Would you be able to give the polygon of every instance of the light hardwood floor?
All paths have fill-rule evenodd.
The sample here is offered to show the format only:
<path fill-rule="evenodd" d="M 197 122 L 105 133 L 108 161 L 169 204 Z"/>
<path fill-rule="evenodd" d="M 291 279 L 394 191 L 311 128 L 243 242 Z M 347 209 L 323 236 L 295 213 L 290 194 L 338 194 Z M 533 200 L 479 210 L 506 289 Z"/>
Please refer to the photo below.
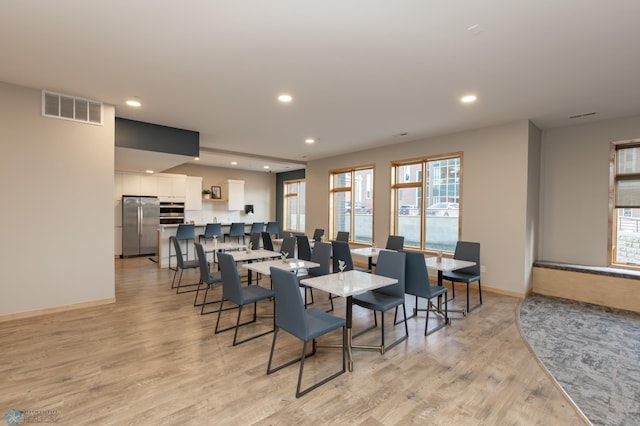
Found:
<path fill-rule="evenodd" d="M 584 422 L 536 362 L 519 335 L 515 315 L 518 299 L 489 293 L 484 294 L 484 305 L 465 318 L 453 321 L 453 325 L 424 338 L 424 317 L 409 320 L 410 339 L 387 352 L 355 351 L 354 369 L 297 400 L 295 396 L 298 363 L 269 376 L 265 372 L 273 334 L 231 348 L 232 332 L 214 335 L 215 315 L 200 316 L 192 306 L 194 293 L 176 295 L 170 288 L 171 273 L 144 258 L 116 260 L 116 304 L 108 305 L 0 323 L 0 344 L 2 348 L 0 407 L 2 417 L 10 409 L 33 410 L 58 410 L 61 425 L 128 424 L 252 424 L 275 425 L 289 424 L 490 425 L 578 425 Z M 339 365 L 339 350 L 321 349 L 307 361 L 305 384 Z M 281 332 L 275 362 L 298 356 L 301 346 L 297 340 Z M 354 307 L 354 330 L 370 323 L 372 313 Z M 263 318 L 255 325 L 241 328 L 242 337 L 270 326 L 271 319 Z M 380 331 L 371 331 L 357 341 L 378 341 Z M 317 306 L 328 306 L 327 294 L 315 293 Z M 344 314 L 344 300 L 336 299 L 336 314 Z M 195 281 L 195 273 L 185 273 L 184 280 Z M 459 288 L 459 303 L 463 303 L 464 288 Z M 259 309 L 266 313 L 270 308 L 266 302 Z M 222 319 L 231 322 L 231 312 Z M 320 341 L 334 340 L 330 335 Z"/>

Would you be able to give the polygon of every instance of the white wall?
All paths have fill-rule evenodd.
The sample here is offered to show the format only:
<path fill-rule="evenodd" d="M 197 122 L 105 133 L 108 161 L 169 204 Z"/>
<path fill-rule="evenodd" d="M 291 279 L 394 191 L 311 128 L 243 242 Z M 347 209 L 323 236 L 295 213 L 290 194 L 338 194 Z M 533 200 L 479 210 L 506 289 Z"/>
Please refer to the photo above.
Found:
<path fill-rule="evenodd" d="M 328 205 L 329 171 L 333 169 L 370 164 L 375 164 L 374 216 L 374 237 L 376 241 L 385 241 L 389 233 L 390 223 L 390 165 L 391 161 L 459 151 L 463 152 L 463 177 L 461 212 L 462 218 L 461 239 L 481 242 L 481 263 L 487 267 L 483 277 L 483 286 L 492 287 L 508 293 L 523 295 L 529 285 L 526 278 L 530 268 L 527 250 L 529 246 L 527 230 L 527 220 L 534 221 L 538 218 L 534 215 L 527 216 L 530 202 L 527 197 L 529 173 L 529 151 L 530 125 L 526 119 L 509 124 L 400 144 L 309 162 L 306 171 L 307 194 L 327 194 L 307 198 L 307 229 L 321 228 L 328 229 L 329 217 Z"/>
<path fill-rule="evenodd" d="M 114 247 L 113 230 L 114 223 L 112 202 L 114 183 L 114 107 L 104 107 L 104 126 L 100 126 L 41 117 L 41 91 L 7 84 L 0 82 L 0 184 L 3 200 L 1 212 L 3 228 L 0 259 L 1 278 L 0 283 L 0 316 L 113 298 L 115 294 L 113 254 Z"/>
<path fill-rule="evenodd" d="M 247 215 L 242 211 L 228 211 L 227 203 L 217 202 L 204 202 L 202 212 L 187 212 L 187 220 L 193 220 L 197 223 L 204 223 L 211 222 L 214 216 L 221 222 L 228 222 L 241 221 L 246 223 L 259 222 L 267 222 L 275 219 L 276 215 L 275 189 L 276 173 L 257 172 L 228 168 L 220 168 L 187 164 L 168 169 L 166 173 L 178 173 L 190 176 L 198 176 L 203 178 L 203 189 L 213 186 L 221 186 L 223 191 L 222 198 L 227 198 L 225 183 L 228 179 L 244 181 L 245 204 L 254 204 L 254 215 Z"/>
<path fill-rule="evenodd" d="M 542 142 L 541 191 L 539 250 L 538 259 L 543 260 L 598 266 L 609 266 L 610 260 L 607 255 L 608 228 L 609 158 L 611 141 L 640 138 L 640 116 L 601 121 L 590 124 L 547 130 L 543 132 Z"/>

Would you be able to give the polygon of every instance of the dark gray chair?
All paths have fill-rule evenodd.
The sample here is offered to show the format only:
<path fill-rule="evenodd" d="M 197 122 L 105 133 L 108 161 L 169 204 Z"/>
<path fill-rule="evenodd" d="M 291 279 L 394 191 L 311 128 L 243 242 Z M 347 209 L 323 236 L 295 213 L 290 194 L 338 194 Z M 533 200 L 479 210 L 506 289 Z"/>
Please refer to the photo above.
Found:
<path fill-rule="evenodd" d="M 338 231 L 337 235 L 336 236 L 336 241 L 347 242 L 349 241 L 349 232 L 347 231 Z"/>
<path fill-rule="evenodd" d="M 237 341 L 238 327 L 257 322 L 257 302 L 271 299 L 274 295 L 274 291 L 255 285 L 242 287 L 236 264 L 232 256 L 229 254 L 221 252 L 218 256 L 219 265 L 223 284 L 223 289 L 222 300 L 219 306 L 215 330 L 215 334 L 226 331 L 231 329 L 235 329 L 232 346 L 249 341 L 267 334 L 273 332 L 273 329 L 253 336 L 240 341 Z M 219 329 L 220 317 L 225 301 L 229 301 L 237 305 L 238 313 L 235 326 L 231 326 L 223 329 Z M 244 323 L 240 323 L 242 308 L 249 303 L 254 305 L 253 319 Z"/>
<path fill-rule="evenodd" d="M 195 224 L 179 224 L 176 233 L 175 237 L 178 242 L 185 241 L 186 245 L 185 253 L 186 251 L 187 260 L 189 260 L 189 245 L 188 243 L 190 240 L 195 242 Z M 171 266 L 171 257 L 177 257 L 177 252 L 173 256 L 171 253 L 171 244 L 169 250 L 169 269 L 173 269 Z"/>
<path fill-rule="evenodd" d="M 260 247 L 261 233 L 259 232 L 255 232 L 250 235 L 250 238 L 251 248 L 255 250 L 259 249 Z"/>
<path fill-rule="evenodd" d="M 199 243 L 195 243 L 195 248 L 200 270 L 200 281 L 196 293 L 194 301 L 194 307 L 201 307 L 201 315 L 205 314 L 204 310 L 206 305 L 218 303 L 221 303 L 222 299 L 218 300 L 207 302 L 207 296 L 210 289 L 217 284 L 222 284 L 222 279 L 221 274 L 219 271 L 211 273 L 209 265 L 203 246 Z M 206 285 L 203 301 L 198 303 L 199 292 L 202 284 Z M 216 311 L 211 311 L 206 313 L 207 315 Z"/>
<path fill-rule="evenodd" d="M 244 244 L 245 240 L 245 224 L 242 222 L 236 222 L 231 224 L 229 232 L 224 234 L 225 242 L 228 236 L 230 241 L 234 237 L 236 237 L 238 243 L 241 237 Z"/>
<path fill-rule="evenodd" d="M 206 244 L 206 239 L 212 239 L 215 237 L 219 238 L 223 237 L 222 228 L 220 223 L 208 223 L 205 228 L 204 233 L 199 235 L 199 241 L 201 244 L 203 239 Z"/>
<path fill-rule="evenodd" d="M 312 239 L 316 242 L 322 241 L 321 240 L 324 234 L 324 229 L 316 228 L 313 235 Z"/>
<path fill-rule="evenodd" d="M 294 237 L 284 237 L 282 243 L 280 252 L 284 254 L 285 252 L 287 258 L 294 258 L 295 251 L 296 245 L 296 238 Z"/>
<path fill-rule="evenodd" d="M 425 332 L 425 336 L 440 329 L 451 322 L 448 317 L 447 294 L 447 287 L 431 285 L 423 254 L 419 252 L 412 252 L 406 251 L 406 260 L 405 293 L 411 295 L 415 296 L 415 306 L 412 317 L 417 315 L 418 311 L 426 311 Z M 432 312 L 444 316 L 444 322 L 428 331 L 429 313 Z M 427 299 L 427 309 L 419 309 L 419 298 Z M 438 306 L 434 305 L 430 299 L 438 297 Z M 444 297 L 444 312 L 440 309 Z"/>
<path fill-rule="evenodd" d="M 378 265 L 374 274 L 396 279 L 398 283 L 361 294 L 353 296 L 352 300 L 354 304 L 370 310 L 374 311 L 374 326 L 370 327 L 355 335 L 356 337 L 372 329 L 377 327 L 377 319 L 376 312 L 381 312 L 381 343 L 379 347 L 381 354 L 408 338 L 408 327 L 406 319 L 405 296 L 405 277 L 406 261 L 404 252 L 385 251 L 381 251 L 378 258 Z M 384 312 L 402 305 L 404 317 L 405 335 L 397 339 L 389 345 L 385 347 L 384 316 Z"/>
<path fill-rule="evenodd" d="M 346 242 L 336 241 L 332 241 L 332 269 L 333 273 L 339 272 L 339 261 L 341 260 L 345 262 L 345 267 L 344 271 L 354 270 L 358 270 L 364 272 L 372 272 L 366 268 L 354 267 L 352 259 L 351 250 L 349 244 Z"/>
<path fill-rule="evenodd" d="M 250 236 L 254 233 L 258 233 L 259 234 L 264 231 L 265 228 L 264 223 L 258 222 L 254 222 L 251 226 L 251 230 L 244 235 L 249 236 Z M 253 247 L 256 248 L 258 247 Z"/>
<path fill-rule="evenodd" d="M 278 238 L 280 234 L 279 226 L 278 222 L 273 222 L 273 221 L 267 223 L 266 231 L 276 238 Z"/>
<path fill-rule="evenodd" d="M 404 236 L 393 235 L 389 235 L 386 244 L 385 248 L 388 249 L 399 251 L 404 249 Z"/>
<path fill-rule="evenodd" d="M 312 254 L 310 245 L 308 237 L 305 235 L 296 235 L 297 249 L 297 258 L 301 260 L 311 260 L 311 256 Z"/>
<path fill-rule="evenodd" d="M 308 269 L 307 274 L 298 276 L 298 281 L 308 278 L 318 276 L 327 275 L 331 273 L 330 269 L 331 267 L 331 244 L 327 243 L 315 242 L 314 249 L 309 260 L 316 263 L 320 264 L 320 266 Z M 300 287 L 305 289 L 304 305 L 308 307 L 307 298 L 307 292 L 311 292 L 311 305 L 314 301 L 312 288 L 300 283 Z M 331 302 L 333 311 L 333 304 L 331 296 L 330 298 Z"/>
<path fill-rule="evenodd" d="M 263 232 L 261 233 L 262 237 L 262 241 L 263 249 L 271 251 L 274 251 L 274 248 L 270 233 L 268 232 Z"/>
<path fill-rule="evenodd" d="M 454 253 L 454 259 L 472 261 L 476 263 L 475 265 L 470 267 L 448 272 L 442 274 L 442 279 L 447 280 L 452 282 L 452 295 L 455 299 L 455 282 L 466 284 L 467 289 L 466 296 L 466 313 L 482 305 L 481 281 L 480 268 L 480 243 L 463 241 L 458 241 Z M 469 299 L 469 285 L 477 280 L 478 283 L 479 299 L 479 303 L 470 308 Z"/>
<path fill-rule="evenodd" d="M 198 260 L 184 260 L 180 244 L 175 236 L 170 236 L 170 246 L 173 246 L 176 254 L 175 257 L 176 257 L 177 265 L 174 271 L 174 274 L 172 282 L 172 288 L 176 288 L 176 294 L 183 293 L 197 290 L 180 291 L 183 272 L 186 269 L 195 269 L 199 267 L 199 263 Z M 186 285 L 189 286 L 199 285 L 199 283 L 194 283 Z M 176 277 L 178 274 L 179 271 L 179 278 L 176 287 Z"/>
<path fill-rule="evenodd" d="M 296 391 L 296 398 L 300 397 L 344 373 L 346 369 L 345 352 L 346 330 L 346 321 L 342 318 L 336 317 L 314 308 L 306 309 L 304 307 L 295 275 L 291 272 L 271 267 L 271 276 L 275 294 L 275 329 L 267 369 L 267 374 L 271 374 L 283 368 L 300 361 L 300 367 Z M 316 339 L 321 336 L 340 328 L 342 326 L 342 368 L 329 376 L 303 390 L 301 388 L 305 358 L 316 354 Z M 272 368 L 273 356 L 278 332 L 282 329 L 303 341 L 301 357 Z M 312 353 L 307 356 L 307 344 L 310 340 L 312 344 Z"/>

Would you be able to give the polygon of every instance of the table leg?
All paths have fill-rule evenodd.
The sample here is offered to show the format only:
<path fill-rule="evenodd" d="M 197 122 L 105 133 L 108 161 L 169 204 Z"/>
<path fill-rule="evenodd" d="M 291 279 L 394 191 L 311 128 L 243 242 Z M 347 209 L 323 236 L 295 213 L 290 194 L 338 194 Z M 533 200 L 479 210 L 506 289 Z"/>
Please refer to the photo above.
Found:
<path fill-rule="evenodd" d="M 348 296 L 346 300 L 346 339 L 347 363 L 349 372 L 353 372 L 352 340 L 352 296 Z"/>
<path fill-rule="evenodd" d="M 368 259 L 368 268 L 371 272 L 372 270 L 373 262 L 372 260 L 373 256 L 369 256 Z"/>
<path fill-rule="evenodd" d="M 448 313 L 452 313 L 453 312 L 457 313 L 461 313 L 463 317 L 466 317 L 466 310 L 464 309 L 448 309 Z M 439 286 L 443 286 L 443 272 L 440 270 L 438 270 L 438 284 Z M 449 320 L 456 318 L 460 318 L 458 317 L 450 317 L 449 315 L 448 320 L 451 321 Z M 452 298 L 448 298 L 447 301 L 449 301 L 453 300 L 453 296 Z M 452 286 L 456 284 L 452 282 Z"/>

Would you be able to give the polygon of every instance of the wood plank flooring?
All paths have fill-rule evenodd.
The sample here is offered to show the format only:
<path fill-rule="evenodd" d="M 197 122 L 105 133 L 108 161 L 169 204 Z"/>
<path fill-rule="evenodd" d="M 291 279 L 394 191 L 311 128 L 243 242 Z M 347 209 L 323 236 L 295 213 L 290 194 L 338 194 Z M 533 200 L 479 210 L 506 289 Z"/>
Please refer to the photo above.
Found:
<path fill-rule="evenodd" d="M 346 373 L 297 400 L 295 396 L 298 363 L 269 376 L 265 373 L 273 334 L 231 348 L 232 331 L 214 335 L 215 315 L 201 316 L 193 306 L 194 293 L 176 295 L 170 288 L 171 274 L 145 258 L 115 260 L 117 303 L 108 305 L 0 323 L 1 372 L 0 415 L 10 410 L 58 410 L 60 424 L 99 425 L 297 424 L 436 425 L 579 425 L 585 423 L 530 354 L 517 329 L 515 314 L 518 299 L 486 293 L 482 308 L 427 337 L 423 337 L 424 317 L 409 319 L 409 339 L 385 353 L 354 351 L 354 372 Z M 303 386 L 333 371 L 340 364 L 339 350 L 322 348 L 306 362 Z M 299 356 L 301 343 L 285 333 L 279 333 L 275 363 Z M 259 318 L 257 324 L 240 328 L 240 338 L 270 328 L 272 318 Z M 354 307 L 354 332 L 372 322 L 371 312 Z M 379 329 L 357 338 L 363 343 L 379 341 Z M 328 308 L 327 295 L 315 291 L 316 306 Z M 393 339 L 392 315 L 387 315 L 388 342 Z M 336 314 L 344 315 L 344 300 L 336 298 Z M 237 312 L 229 310 L 221 320 L 230 325 Z M 192 283 L 198 276 L 188 270 L 182 279 Z M 269 313 L 271 304 L 262 302 L 260 313 Z M 464 303 L 464 287 L 459 287 L 459 307 Z M 323 338 L 320 342 L 338 339 L 336 335 Z"/>

